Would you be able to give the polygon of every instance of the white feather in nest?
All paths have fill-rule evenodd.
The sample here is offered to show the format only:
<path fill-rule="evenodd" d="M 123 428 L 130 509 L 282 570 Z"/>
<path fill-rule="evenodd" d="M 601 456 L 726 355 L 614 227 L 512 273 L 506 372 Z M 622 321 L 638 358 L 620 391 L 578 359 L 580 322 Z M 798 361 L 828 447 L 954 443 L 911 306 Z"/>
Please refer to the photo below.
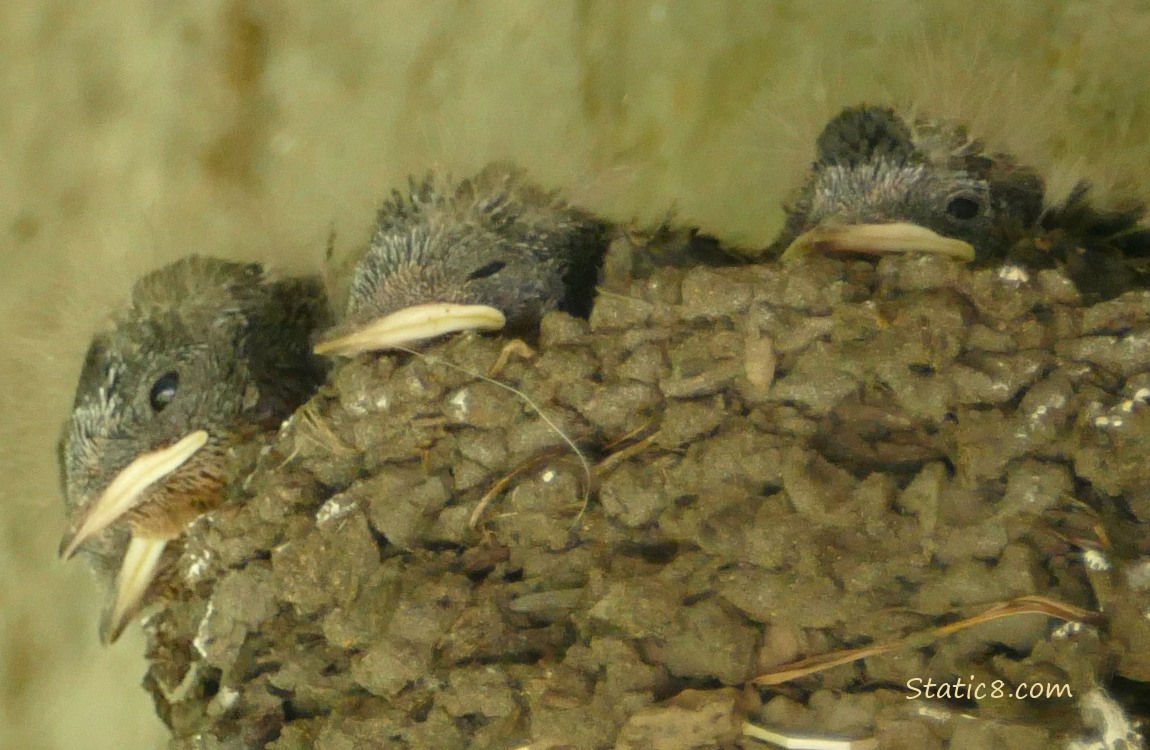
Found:
<path fill-rule="evenodd" d="M 0 180 L 0 226 L 6 229 L 0 314 L 2 389 L 0 553 L 0 657 L 6 680 L 20 684 L 0 708 L 0 747 L 148 747 L 159 734 L 138 681 L 140 644 L 133 633 L 114 650 L 99 650 L 93 632 L 99 595 L 79 566 L 58 565 L 53 554 L 63 525 L 53 450 L 89 337 L 142 273 L 191 252 L 263 260 L 284 272 L 319 270 L 331 228 L 340 246 L 365 240 L 377 202 L 389 189 L 438 162 L 461 176 L 490 159 L 511 158 L 543 184 L 566 188 L 576 201 L 614 217 L 658 221 L 675 207 L 679 218 L 748 248 L 768 244 L 781 223 L 780 200 L 803 178 L 821 125 L 842 106 L 867 100 L 964 122 L 992 148 L 1010 151 L 1045 174 L 1054 199 L 1083 176 L 1095 181 L 1102 197 L 1144 192 L 1150 142 L 1141 123 L 1150 122 L 1149 15 L 1131 0 L 1037 5 L 1029 1 L 931 3 L 632 3 L 542 11 L 539 5 L 345 8 L 264 15 L 257 6 L 210 4 L 165 12 L 128 2 L 85 8 L 19 0 L 2 13 L 0 99 L 13 104 L 0 130 L 7 180 Z M 213 154 L 224 171 L 204 166 Z"/>

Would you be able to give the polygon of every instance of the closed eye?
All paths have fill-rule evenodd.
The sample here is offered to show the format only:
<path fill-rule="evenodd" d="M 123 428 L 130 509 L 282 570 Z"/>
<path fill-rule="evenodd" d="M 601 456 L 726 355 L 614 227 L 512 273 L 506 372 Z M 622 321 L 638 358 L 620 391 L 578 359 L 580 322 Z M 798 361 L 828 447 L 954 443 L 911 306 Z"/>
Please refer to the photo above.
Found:
<path fill-rule="evenodd" d="M 488 277 L 493 275 L 505 267 L 506 263 L 497 260 L 489 263 L 475 270 L 468 275 L 467 280 L 474 280 Z"/>

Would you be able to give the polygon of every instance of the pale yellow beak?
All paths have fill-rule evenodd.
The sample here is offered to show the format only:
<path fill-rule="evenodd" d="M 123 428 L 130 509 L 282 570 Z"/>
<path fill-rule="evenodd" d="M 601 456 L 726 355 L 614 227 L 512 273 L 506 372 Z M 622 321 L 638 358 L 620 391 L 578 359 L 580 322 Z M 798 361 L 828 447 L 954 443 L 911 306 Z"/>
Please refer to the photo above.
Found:
<path fill-rule="evenodd" d="M 449 333 L 472 330 L 489 331 L 502 329 L 506 324 L 506 318 L 500 310 L 488 306 L 445 303 L 432 303 L 408 307 L 377 319 L 348 334 L 318 343 L 314 348 L 316 354 L 328 356 L 354 356 L 363 352 L 386 350 L 433 338 Z"/>
<path fill-rule="evenodd" d="M 976 251 L 972 245 L 964 241 L 942 236 L 931 230 L 916 224 L 902 222 L 882 224 L 858 224 L 833 227 L 818 227 L 802 234 L 791 243 L 781 256 L 781 260 L 790 261 L 814 253 L 837 252 L 853 252 L 873 254 L 907 253 L 916 252 L 939 255 L 966 262 L 974 260 Z"/>
<path fill-rule="evenodd" d="M 138 612 L 151 583 L 154 579 L 164 550 L 170 539 L 133 534 L 116 580 L 113 604 L 105 611 L 100 624 L 100 639 L 106 645 L 116 641 L 132 617 Z"/>
<path fill-rule="evenodd" d="M 60 557 L 71 558 L 78 548 L 115 522 L 137 505 L 146 489 L 179 468 L 207 443 L 209 437 L 207 431 L 197 430 L 187 435 L 173 445 L 141 455 L 120 471 L 96 501 L 85 510 L 72 531 L 65 535 L 60 548 Z"/>

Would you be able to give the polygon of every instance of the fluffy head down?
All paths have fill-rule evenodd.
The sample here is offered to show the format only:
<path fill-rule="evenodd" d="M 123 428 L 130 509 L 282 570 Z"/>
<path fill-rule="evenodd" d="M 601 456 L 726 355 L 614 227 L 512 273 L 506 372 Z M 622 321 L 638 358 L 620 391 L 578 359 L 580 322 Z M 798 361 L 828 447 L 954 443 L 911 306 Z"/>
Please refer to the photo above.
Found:
<path fill-rule="evenodd" d="M 347 319 L 353 325 L 414 305 L 435 302 L 491 306 L 503 312 L 510 326 L 529 324 L 556 306 L 579 315 L 588 313 L 599 259 L 605 250 L 607 226 L 568 205 L 555 194 L 526 182 L 517 168 L 495 163 L 474 177 L 457 183 L 432 175 L 410 181 L 407 195 L 396 191 L 378 212 L 377 226 L 366 253 L 355 269 L 347 309 Z"/>

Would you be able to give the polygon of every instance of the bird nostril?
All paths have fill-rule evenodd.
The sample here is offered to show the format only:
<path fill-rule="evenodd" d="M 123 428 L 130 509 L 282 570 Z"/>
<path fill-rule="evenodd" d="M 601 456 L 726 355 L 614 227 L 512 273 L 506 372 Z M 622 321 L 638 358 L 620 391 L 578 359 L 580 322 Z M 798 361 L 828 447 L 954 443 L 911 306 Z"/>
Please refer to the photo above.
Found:
<path fill-rule="evenodd" d="M 149 393 L 149 403 L 154 412 L 159 413 L 169 404 L 174 397 L 178 389 L 179 377 L 178 372 L 172 371 L 163 375 L 154 382 Z"/>
<path fill-rule="evenodd" d="M 981 210 L 981 204 L 976 200 L 970 197 L 964 196 L 958 196 L 950 199 L 946 206 L 946 213 L 953 218 L 960 220 L 969 220 L 977 217 Z"/>
<path fill-rule="evenodd" d="M 474 280 L 488 277 L 493 275 L 504 268 L 507 265 L 502 261 L 497 260 L 489 263 L 470 273 L 467 278 L 469 280 Z"/>

